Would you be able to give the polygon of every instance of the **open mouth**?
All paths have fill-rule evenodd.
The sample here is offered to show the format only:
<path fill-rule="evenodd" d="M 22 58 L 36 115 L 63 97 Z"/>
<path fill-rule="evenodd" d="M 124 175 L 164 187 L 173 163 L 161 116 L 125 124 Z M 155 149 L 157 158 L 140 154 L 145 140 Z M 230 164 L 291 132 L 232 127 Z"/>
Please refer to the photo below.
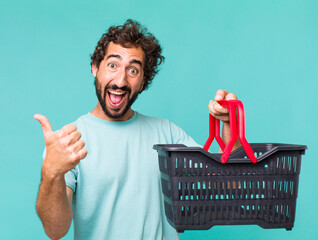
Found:
<path fill-rule="evenodd" d="M 107 92 L 109 98 L 109 102 L 111 106 L 111 107 L 116 109 L 120 108 L 123 103 L 127 97 L 128 96 L 127 92 L 123 91 L 121 91 L 109 89 Z"/>

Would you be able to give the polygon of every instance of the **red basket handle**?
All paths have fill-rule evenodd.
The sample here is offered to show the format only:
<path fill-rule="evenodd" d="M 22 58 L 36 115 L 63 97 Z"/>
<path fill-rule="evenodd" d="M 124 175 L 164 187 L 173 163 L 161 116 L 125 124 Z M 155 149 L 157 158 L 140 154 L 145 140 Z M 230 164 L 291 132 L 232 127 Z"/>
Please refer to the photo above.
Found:
<path fill-rule="evenodd" d="M 230 126 L 231 136 L 229 141 L 226 147 L 220 136 L 220 120 L 216 119 L 210 114 L 209 117 L 209 136 L 203 148 L 204 150 L 208 151 L 213 141 L 214 137 L 215 137 L 217 141 L 223 152 L 221 159 L 221 163 L 226 163 L 230 155 L 235 143 L 237 139 L 237 127 L 236 118 L 238 122 L 238 136 L 243 148 L 246 152 L 247 156 L 254 164 L 257 160 L 252 149 L 246 139 L 245 134 L 245 123 L 244 108 L 242 102 L 238 100 L 221 100 L 217 101 L 221 106 L 229 109 Z"/>

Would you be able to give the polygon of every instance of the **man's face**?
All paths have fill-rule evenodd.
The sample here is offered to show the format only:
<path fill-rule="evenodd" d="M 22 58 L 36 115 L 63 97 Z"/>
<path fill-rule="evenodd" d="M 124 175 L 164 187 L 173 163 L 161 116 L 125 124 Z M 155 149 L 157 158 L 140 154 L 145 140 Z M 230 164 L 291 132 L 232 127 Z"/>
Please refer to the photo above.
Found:
<path fill-rule="evenodd" d="M 144 52 L 141 47 L 135 48 L 137 47 L 126 48 L 111 42 L 108 46 L 108 48 L 104 58 L 101 62 L 99 68 L 93 64 L 92 67 L 92 72 L 95 78 L 95 83 L 96 93 L 100 104 L 106 116 L 112 120 L 126 120 L 131 106 L 136 99 L 143 86 L 144 80 L 144 74 L 143 70 L 144 64 Z"/>

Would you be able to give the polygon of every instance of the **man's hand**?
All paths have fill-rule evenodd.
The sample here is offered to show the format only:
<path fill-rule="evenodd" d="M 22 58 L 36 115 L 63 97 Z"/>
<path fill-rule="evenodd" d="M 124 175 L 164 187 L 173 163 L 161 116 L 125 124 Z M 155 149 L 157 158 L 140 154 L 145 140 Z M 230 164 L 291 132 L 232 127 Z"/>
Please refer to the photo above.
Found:
<path fill-rule="evenodd" d="M 53 132 L 51 125 L 49 121 L 44 115 L 37 114 L 33 117 L 40 122 L 43 130 L 44 138 L 46 146 L 46 156 L 43 163 L 42 170 L 42 174 L 53 178 L 59 176 L 64 176 L 64 174 L 75 167 L 79 163 L 81 159 L 85 158 L 87 154 L 87 150 L 82 147 L 86 146 L 84 140 L 80 140 L 81 134 L 77 129 L 75 125 L 71 124 L 64 126 L 60 131 Z"/>
<path fill-rule="evenodd" d="M 223 107 L 219 104 L 216 101 L 218 100 L 237 100 L 237 98 L 235 94 L 231 93 L 229 93 L 225 90 L 219 89 L 221 90 L 218 90 L 215 96 L 215 100 L 214 102 L 212 99 L 209 103 L 209 111 L 211 115 L 225 123 L 229 123 L 229 112 L 227 108 Z"/>
<path fill-rule="evenodd" d="M 229 93 L 225 90 L 219 89 L 221 90 L 218 90 L 215 96 L 215 101 L 211 100 L 209 103 L 209 111 L 211 115 L 220 120 L 223 122 L 222 137 L 223 140 L 226 146 L 230 139 L 231 135 L 229 119 L 229 113 L 228 109 L 219 105 L 216 101 L 219 100 L 237 100 L 237 98 L 235 94 L 231 93 Z M 238 138 L 232 150 L 233 151 L 241 146 L 241 144 Z M 218 152 L 222 152 L 221 147 Z"/>

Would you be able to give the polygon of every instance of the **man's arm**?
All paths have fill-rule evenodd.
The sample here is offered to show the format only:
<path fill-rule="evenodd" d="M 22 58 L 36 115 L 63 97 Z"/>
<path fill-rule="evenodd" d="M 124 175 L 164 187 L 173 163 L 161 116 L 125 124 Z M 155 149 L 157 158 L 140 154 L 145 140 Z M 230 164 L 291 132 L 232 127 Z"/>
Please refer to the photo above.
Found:
<path fill-rule="evenodd" d="M 66 235 L 71 225 L 73 214 L 72 210 L 72 206 L 73 190 L 65 185 L 64 175 L 62 176 L 53 178 L 46 176 L 42 176 L 41 184 L 39 190 L 36 207 L 37 212 L 43 224 L 43 227 L 46 233 L 52 240 L 59 239 Z"/>
<path fill-rule="evenodd" d="M 46 117 L 38 114 L 34 116 L 41 124 L 43 131 L 46 148 L 46 155 L 43 162 L 41 183 L 38 196 L 36 207 L 37 212 L 42 222 L 45 231 L 51 239 L 59 239 L 67 233 L 70 227 L 72 219 L 72 201 L 73 191 L 66 186 L 64 178 L 65 173 L 73 169 L 79 163 L 81 159 L 85 158 L 87 154 L 87 150 L 83 148 L 85 144 L 84 140 L 80 140 L 81 135 L 76 126 L 72 124 L 66 125 L 60 131 L 53 132 L 51 125 Z"/>
<path fill-rule="evenodd" d="M 215 96 L 215 100 L 216 101 L 210 100 L 209 107 L 209 111 L 211 115 L 212 115 L 223 122 L 222 137 L 223 140 L 226 146 L 229 141 L 231 136 L 230 127 L 229 117 L 229 113 L 228 109 L 221 106 L 216 102 L 218 100 L 237 100 L 237 98 L 235 94 L 231 93 L 229 93 L 225 90 L 219 89 L 221 90 L 218 90 Z M 242 145 L 241 144 L 238 138 L 232 150 L 233 151 L 240 147 Z M 219 148 L 219 152 L 221 153 L 222 152 L 221 148 Z"/>

